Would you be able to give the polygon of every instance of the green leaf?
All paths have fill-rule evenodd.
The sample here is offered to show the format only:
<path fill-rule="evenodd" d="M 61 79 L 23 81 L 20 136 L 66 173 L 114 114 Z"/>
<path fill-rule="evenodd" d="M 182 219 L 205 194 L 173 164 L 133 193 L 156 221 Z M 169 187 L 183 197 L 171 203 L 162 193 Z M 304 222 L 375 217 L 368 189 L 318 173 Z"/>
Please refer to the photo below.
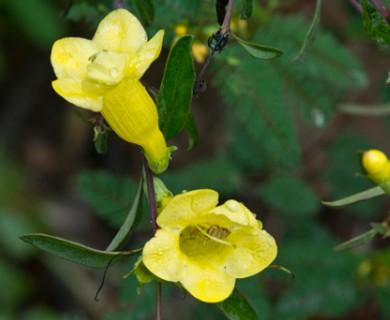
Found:
<path fill-rule="evenodd" d="M 170 51 L 163 78 L 157 102 L 160 122 L 159 126 L 165 137 L 168 140 L 174 137 L 184 128 L 190 113 L 190 108 L 195 77 L 195 73 L 194 64 L 192 56 L 192 47 L 193 35 L 185 35 L 177 41 Z"/>
<path fill-rule="evenodd" d="M 321 4 L 321 0 L 317 0 L 314 16 L 310 26 L 305 36 L 305 38 L 301 48 L 297 56 L 293 59 L 293 63 L 300 63 L 303 58 L 307 50 L 314 41 L 320 20 Z"/>
<path fill-rule="evenodd" d="M 197 144 L 198 142 L 198 132 L 196 124 L 192 114 L 190 113 L 187 118 L 184 129 L 186 130 L 188 137 L 188 150 L 193 150 Z"/>
<path fill-rule="evenodd" d="M 341 251 L 346 250 L 368 243 L 377 233 L 376 229 L 371 229 L 371 230 L 365 233 L 351 239 L 339 245 L 334 248 L 335 251 Z"/>
<path fill-rule="evenodd" d="M 259 318 L 256 313 L 252 307 L 243 295 L 236 289 L 235 289 L 229 298 L 217 304 L 217 306 L 224 314 L 228 319 L 233 320 L 255 320 Z"/>
<path fill-rule="evenodd" d="M 244 20 L 248 19 L 252 14 L 253 8 L 253 0 L 241 0 L 242 2 L 242 8 L 240 18 Z"/>
<path fill-rule="evenodd" d="M 44 234 L 34 233 L 36 234 L 26 234 L 20 237 L 22 240 L 40 249 L 57 257 L 92 268 L 105 268 L 110 264 L 131 256 L 142 251 L 141 249 L 125 252 L 110 252 L 98 250 L 72 241 Z"/>
<path fill-rule="evenodd" d="M 151 0 L 135 0 L 135 5 L 140 14 L 141 19 L 144 25 L 150 25 L 153 23 L 154 17 L 154 8 L 153 4 Z"/>
<path fill-rule="evenodd" d="M 280 57 L 283 53 L 283 52 L 276 48 L 271 47 L 258 44 L 246 41 L 240 38 L 234 34 L 232 32 L 232 35 L 245 50 L 251 55 L 256 58 L 265 60 L 272 59 Z"/>
<path fill-rule="evenodd" d="M 113 251 L 122 249 L 127 243 L 131 235 L 132 228 L 136 218 L 142 215 L 142 210 L 143 210 L 142 206 L 143 184 L 143 178 L 141 177 L 137 193 L 132 206 L 125 221 L 124 222 L 118 232 L 109 245 L 106 250 L 109 251 Z"/>
<path fill-rule="evenodd" d="M 380 44 L 390 43 L 390 29 L 388 24 L 377 10 L 366 0 L 362 0 L 363 16 L 363 22 L 366 33 L 371 37 L 371 39 L 375 41 Z"/>
<path fill-rule="evenodd" d="M 330 207 L 337 208 L 341 207 L 361 201 L 362 201 L 376 197 L 384 194 L 385 193 L 383 189 L 379 186 L 377 186 L 367 190 L 339 200 L 330 202 L 326 201 L 322 201 L 322 205 L 323 204 Z"/>

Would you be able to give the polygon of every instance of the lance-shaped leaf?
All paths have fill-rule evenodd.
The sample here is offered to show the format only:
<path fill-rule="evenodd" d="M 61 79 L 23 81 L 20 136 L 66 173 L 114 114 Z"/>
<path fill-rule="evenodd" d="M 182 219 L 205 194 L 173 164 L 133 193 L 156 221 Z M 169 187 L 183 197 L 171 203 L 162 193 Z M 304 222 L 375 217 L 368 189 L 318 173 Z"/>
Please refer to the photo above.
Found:
<path fill-rule="evenodd" d="M 57 257 L 92 268 L 105 268 L 110 264 L 131 256 L 142 251 L 141 249 L 125 252 L 110 252 L 98 250 L 72 241 L 44 234 L 34 233 L 36 234 L 26 234 L 20 237 L 22 240 L 40 249 Z"/>
<path fill-rule="evenodd" d="M 217 304 L 218 308 L 222 311 L 227 318 L 231 320 L 257 320 L 258 318 L 257 314 L 244 296 L 236 289 L 234 289 L 233 293 L 225 300 Z"/>
<path fill-rule="evenodd" d="M 240 18 L 245 20 L 249 18 L 252 14 L 253 8 L 253 0 L 241 0 L 242 2 L 242 8 L 240 16 Z"/>
<path fill-rule="evenodd" d="M 339 245 L 334 248 L 335 251 L 341 251 L 346 250 L 368 243 L 377 233 L 376 229 L 372 229 L 367 232 L 345 242 Z"/>
<path fill-rule="evenodd" d="M 143 187 L 142 189 L 143 182 L 143 178 L 141 177 L 137 193 L 132 206 L 124 222 L 118 232 L 113 239 L 109 245 L 106 250 L 109 251 L 113 251 L 122 249 L 127 243 L 131 235 L 132 228 L 137 217 L 140 217 L 142 213 L 142 203 Z"/>
<path fill-rule="evenodd" d="M 193 35 L 185 35 L 177 41 L 170 51 L 163 78 L 157 102 L 159 115 L 159 126 L 165 137 L 168 140 L 174 137 L 184 128 L 190 113 L 190 107 L 192 99 L 192 95 L 195 78 L 195 73 L 194 64 L 192 56 L 192 47 Z"/>
<path fill-rule="evenodd" d="M 232 32 L 232 35 L 245 50 L 251 55 L 256 58 L 266 60 L 273 59 L 281 56 L 283 53 L 282 51 L 276 48 L 262 45 L 250 42 L 247 41 L 240 38 L 234 34 Z"/>
<path fill-rule="evenodd" d="M 384 194 L 386 192 L 379 186 L 377 186 L 370 189 L 364 191 L 345 198 L 338 200 L 332 202 L 322 201 L 322 205 L 323 204 L 330 207 L 337 208 L 341 207 L 361 201 L 362 201 L 376 197 Z"/>
<path fill-rule="evenodd" d="M 194 149 L 197 144 L 198 140 L 198 132 L 196 124 L 192 114 L 190 113 L 185 124 L 185 128 L 184 129 L 186 130 L 188 137 L 188 150 L 190 150 Z"/>
<path fill-rule="evenodd" d="M 305 36 L 304 41 L 298 54 L 293 60 L 294 63 L 299 63 L 302 59 L 307 50 L 314 41 L 316 33 L 320 20 L 321 4 L 321 0 L 317 0 L 314 16 L 310 26 Z"/>
<path fill-rule="evenodd" d="M 374 8 L 368 0 L 362 0 L 363 16 L 363 22 L 366 33 L 371 37 L 371 39 L 381 44 L 390 43 L 390 29 L 388 24 L 377 10 L 378 9 Z"/>

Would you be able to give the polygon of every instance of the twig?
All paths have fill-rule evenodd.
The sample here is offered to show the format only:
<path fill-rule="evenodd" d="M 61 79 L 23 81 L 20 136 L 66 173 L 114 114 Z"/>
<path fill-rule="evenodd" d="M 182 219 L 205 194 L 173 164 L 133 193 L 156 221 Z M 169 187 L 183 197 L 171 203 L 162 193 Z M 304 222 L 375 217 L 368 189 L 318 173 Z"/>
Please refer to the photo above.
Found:
<path fill-rule="evenodd" d="M 156 282 L 156 320 L 161 320 L 162 318 L 162 314 L 161 310 L 162 302 L 161 285 L 161 282 L 157 281 Z"/>
<path fill-rule="evenodd" d="M 234 0 L 229 0 L 227 7 L 226 13 L 221 28 L 221 32 L 222 34 L 226 34 L 230 32 L 230 28 L 231 20 L 234 4 Z"/>
<path fill-rule="evenodd" d="M 351 4 L 358 12 L 363 13 L 362 5 L 356 0 L 349 0 L 349 1 Z"/>
<path fill-rule="evenodd" d="M 383 5 L 382 1 L 378 0 L 371 0 L 371 3 L 382 16 L 384 18 L 388 25 L 390 25 L 390 19 L 389 21 L 390 15 L 390 11 Z"/>
<path fill-rule="evenodd" d="M 228 5 L 227 3 L 227 8 L 223 22 L 219 30 L 211 36 L 208 40 L 208 47 L 210 48 L 210 52 L 201 70 L 198 74 L 195 80 L 193 91 L 193 97 L 196 98 L 198 94 L 206 90 L 206 83 L 203 76 L 210 62 L 212 57 L 216 52 L 221 53 L 224 47 L 227 43 L 228 37 L 230 33 L 230 28 L 231 20 L 234 4 L 234 0 L 229 0 Z"/>

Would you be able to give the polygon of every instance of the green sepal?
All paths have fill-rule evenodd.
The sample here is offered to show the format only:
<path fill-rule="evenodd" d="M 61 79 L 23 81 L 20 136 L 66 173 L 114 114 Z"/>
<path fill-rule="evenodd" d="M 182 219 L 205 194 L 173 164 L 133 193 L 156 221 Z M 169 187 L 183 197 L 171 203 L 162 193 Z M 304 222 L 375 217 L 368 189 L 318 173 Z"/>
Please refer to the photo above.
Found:
<path fill-rule="evenodd" d="M 386 224 L 382 223 L 370 223 L 370 226 L 379 234 L 381 234 L 385 236 L 388 236 L 389 232 L 390 231 L 388 226 Z"/>
<path fill-rule="evenodd" d="M 235 320 L 255 320 L 259 318 L 256 313 L 245 297 L 235 288 L 232 294 L 225 300 L 221 302 L 217 303 L 217 306 L 223 313 L 228 319 Z"/>
<path fill-rule="evenodd" d="M 374 187 L 364 191 L 342 199 L 330 202 L 326 201 L 322 201 L 321 203 L 326 206 L 334 208 L 338 208 L 358 202 L 366 200 L 385 194 L 385 193 L 384 189 L 380 186 L 375 186 L 377 187 Z"/>
<path fill-rule="evenodd" d="M 94 126 L 94 138 L 93 138 L 95 149 L 98 154 L 103 154 L 107 152 L 108 148 L 108 142 L 107 144 L 108 136 L 108 132 L 112 129 L 104 124 L 102 127 Z"/>
<path fill-rule="evenodd" d="M 59 258 L 92 268 L 105 268 L 109 265 L 131 256 L 140 252 L 142 249 L 123 252 L 110 252 L 94 249 L 84 245 L 61 238 L 39 233 L 32 234 L 26 234 L 20 237 L 24 241 L 38 248 Z"/>
<path fill-rule="evenodd" d="M 114 251 L 119 250 L 124 247 L 127 243 L 131 235 L 133 226 L 138 217 L 142 216 L 142 205 L 143 187 L 142 189 L 143 181 L 143 176 L 141 176 L 137 192 L 132 206 L 124 222 L 119 230 L 108 246 L 106 250 L 110 252 Z"/>
<path fill-rule="evenodd" d="M 350 249 L 367 243 L 378 233 L 375 229 L 372 229 L 367 232 L 362 234 L 347 241 L 342 243 L 334 248 L 334 251 L 341 251 Z"/>
<path fill-rule="evenodd" d="M 316 6 L 313 18 L 309 28 L 306 34 L 302 45 L 299 52 L 295 58 L 293 59 L 293 63 L 297 63 L 301 62 L 307 50 L 314 41 L 316 33 L 320 20 L 321 4 L 321 0 L 317 0 Z"/>
<path fill-rule="evenodd" d="M 280 57 L 283 53 L 282 51 L 276 48 L 249 42 L 240 38 L 234 34 L 232 32 L 231 34 L 238 42 L 248 53 L 254 57 L 259 59 L 266 60 L 272 59 Z"/>
<path fill-rule="evenodd" d="M 142 256 L 138 258 L 138 259 L 135 263 L 133 269 L 123 277 L 125 279 L 131 276 L 131 275 L 135 275 L 137 279 L 138 284 L 137 285 L 137 293 L 140 294 L 142 289 L 144 285 L 149 283 L 153 281 L 154 280 L 158 279 L 155 275 L 148 270 L 143 263 Z"/>
<path fill-rule="evenodd" d="M 374 8 L 370 2 L 366 0 L 362 0 L 363 18 L 363 22 L 366 33 L 370 36 L 370 38 L 380 44 L 390 43 L 390 29 L 388 24 L 377 10 L 378 9 Z"/>
<path fill-rule="evenodd" d="M 174 137 L 184 128 L 190 113 L 190 107 L 192 99 L 193 89 L 195 78 L 195 72 L 192 54 L 192 42 L 194 37 L 191 35 L 185 35 L 178 40 L 171 49 L 168 58 L 157 102 L 159 117 L 159 126 L 166 139 L 169 140 Z"/>
<path fill-rule="evenodd" d="M 240 19 L 244 20 L 249 19 L 252 14 L 253 8 L 253 0 L 241 0 L 242 4 L 241 14 L 240 15 Z"/>

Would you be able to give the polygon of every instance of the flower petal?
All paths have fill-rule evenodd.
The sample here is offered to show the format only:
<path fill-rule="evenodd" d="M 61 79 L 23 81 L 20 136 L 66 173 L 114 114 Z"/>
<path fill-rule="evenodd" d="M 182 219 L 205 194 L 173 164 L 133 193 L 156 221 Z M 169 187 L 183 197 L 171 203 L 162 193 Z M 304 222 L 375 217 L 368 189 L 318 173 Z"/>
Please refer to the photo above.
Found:
<path fill-rule="evenodd" d="M 169 228 L 175 230 L 180 230 L 184 227 L 188 226 L 195 219 L 204 212 L 207 212 L 216 206 L 218 202 L 218 194 L 216 191 L 207 189 L 200 189 L 187 192 L 177 195 L 173 198 L 159 215 L 157 219 L 157 224 L 163 228 Z"/>
<path fill-rule="evenodd" d="M 51 61 L 55 74 L 59 78 L 70 78 L 79 81 L 87 74 L 87 65 L 90 63 L 89 58 L 95 54 L 99 49 L 97 44 L 89 40 L 81 38 L 63 38 L 55 42 L 52 48 L 51 55 Z"/>
<path fill-rule="evenodd" d="M 88 80 L 103 84 L 107 86 L 112 86 L 117 84 L 124 78 L 128 63 L 129 58 L 127 54 L 108 51 L 101 51 L 93 56 L 90 63 L 87 68 L 88 71 L 87 76 Z"/>
<path fill-rule="evenodd" d="M 104 117 L 114 131 L 123 139 L 131 143 L 142 144 L 149 136 L 152 130 L 158 130 L 158 116 L 156 107 L 153 101 L 143 85 L 137 80 L 126 78 L 104 95 L 104 106 L 102 113 Z M 165 152 L 165 140 L 163 152 Z"/>
<path fill-rule="evenodd" d="M 143 263 L 149 270 L 157 276 L 167 281 L 177 282 L 180 281 L 182 266 L 182 259 L 179 247 L 177 235 L 171 232 L 168 232 L 162 229 L 159 229 L 153 238 L 146 243 L 143 250 Z"/>
<path fill-rule="evenodd" d="M 61 96 L 69 102 L 79 107 L 93 111 L 98 113 L 102 109 L 103 105 L 103 98 L 99 96 L 91 95 L 87 95 L 82 89 L 80 84 L 70 79 L 59 79 L 52 82 L 52 86 L 55 91 Z"/>
<path fill-rule="evenodd" d="M 227 200 L 224 204 L 217 207 L 211 211 L 211 213 L 225 216 L 235 223 L 245 226 L 250 226 L 258 228 L 258 221 L 253 213 L 241 203 L 234 200 Z"/>
<path fill-rule="evenodd" d="M 132 57 L 147 41 L 147 35 L 143 27 L 137 18 L 127 10 L 123 9 L 120 9 L 113 11 L 109 14 L 101 21 L 93 38 L 93 41 L 99 44 L 104 50 L 129 53 Z"/>
<path fill-rule="evenodd" d="M 193 264 L 186 264 L 183 269 L 181 282 L 184 288 L 188 291 L 196 298 L 202 301 L 210 303 L 214 303 L 222 301 L 229 297 L 233 290 L 235 285 L 235 278 L 223 271 L 203 264 Z"/>
<path fill-rule="evenodd" d="M 243 278 L 251 276 L 258 273 L 267 267 L 275 258 L 277 254 L 277 246 L 273 237 L 264 230 L 259 230 L 253 235 L 253 231 L 249 231 L 244 228 L 243 230 L 233 233 L 229 236 L 229 240 L 236 245 L 235 249 L 231 250 L 230 254 L 226 256 L 225 267 L 227 273 L 236 278 Z"/>
<path fill-rule="evenodd" d="M 155 36 L 144 45 L 141 48 L 137 53 L 137 55 L 132 59 L 128 68 L 127 74 L 128 76 L 136 79 L 140 79 L 153 61 L 157 59 L 161 51 L 164 34 L 164 30 L 159 30 L 155 35 Z"/>

